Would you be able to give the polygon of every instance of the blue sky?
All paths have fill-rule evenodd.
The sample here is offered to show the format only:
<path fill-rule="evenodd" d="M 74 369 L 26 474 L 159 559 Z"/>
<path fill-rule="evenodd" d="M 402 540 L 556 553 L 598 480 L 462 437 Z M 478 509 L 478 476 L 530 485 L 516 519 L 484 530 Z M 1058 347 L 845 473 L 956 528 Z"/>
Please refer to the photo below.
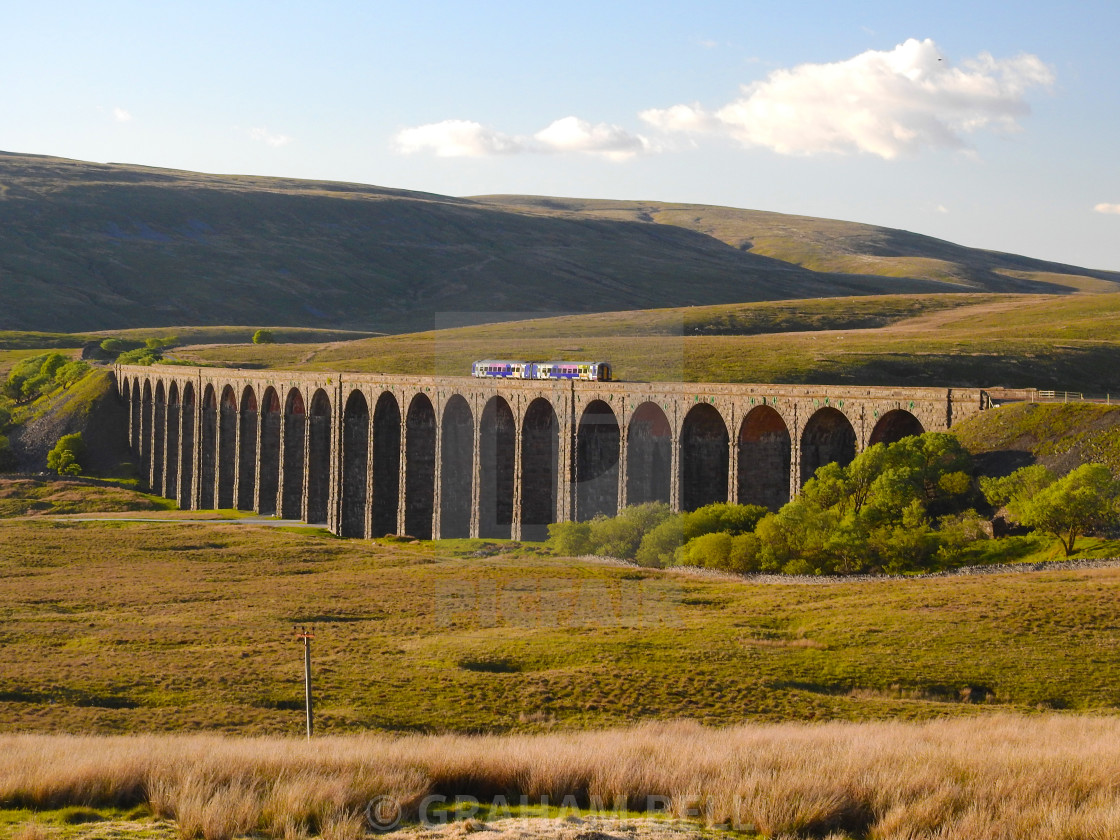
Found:
<path fill-rule="evenodd" d="M 1120 2 L 1022 3 L 648 2 L 303 2 L 0 2 L 0 150 L 208 171 L 351 181 L 454 195 L 514 193 L 695 202 L 846 219 L 908 229 L 965 244 L 1120 271 L 1120 64 L 1116 47 Z"/>

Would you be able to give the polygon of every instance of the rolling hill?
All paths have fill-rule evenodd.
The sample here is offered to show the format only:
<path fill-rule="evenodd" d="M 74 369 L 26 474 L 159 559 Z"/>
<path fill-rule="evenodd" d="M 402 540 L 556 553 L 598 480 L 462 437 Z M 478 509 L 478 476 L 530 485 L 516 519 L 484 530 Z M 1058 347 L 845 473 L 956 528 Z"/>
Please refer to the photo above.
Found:
<path fill-rule="evenodd" d="M 502 320 L 527 314 L 579 313 L 849 295 L 956 291 L 1061 293 L 1120 289 L 1120 273 L 1096 271 L 966 248 L 915 234 L 844 222 L 695 205 L 518 197 L 459 198 L 354 184 L 194 173 L 119 164 L 98 164 L 0 152 L 0 283 L 4 293 L 0 329 L 85 331 L 149 326 L 263 324 L 401 332 L 464 321 Z"/>

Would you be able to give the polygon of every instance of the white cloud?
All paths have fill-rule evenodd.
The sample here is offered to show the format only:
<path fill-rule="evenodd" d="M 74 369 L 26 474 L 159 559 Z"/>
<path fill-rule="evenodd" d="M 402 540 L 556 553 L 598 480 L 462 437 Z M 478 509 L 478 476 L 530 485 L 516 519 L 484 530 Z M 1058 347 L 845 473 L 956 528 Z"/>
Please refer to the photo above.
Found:
<path fill-rule="evenodd" d="M 696 104 L 649 110 L 639 114 L 647 123 L 666 131 L 716 132 L 728 134 L 746 146 L 762 146 L 787 155 L 866 152 L 890 159 L 929 147 L 966 149 L 965 135 L 987 128 L 1009 131 L 1018 130 L 1018 119 L 1030 112 L 1023 96 L 1030 88 L 1050 86 L 1054 78 L 1051 69 L 1036 56 L 1027 54 L 999 61 L 986 52 L 956 68 L 943 59 L 934 41 L 911 39 L 889 51 L 867 51 L 848 60 L 830 64 L 806 64 L 771 72 L 765 80 L 744 87 L 742 97 L 710 113 Z"/>
<path fill-rule="evenodd" d="M 1115 214 L 1120 215 L 1120 204 L 1114 203 L 1099 203 L 1094 206 L 1094 211 L 1103 214 Z"/>
<path fill-rule="evenodd" d="M 476 122 L 461 120 L 446 120 L 441 122 L 404 129 L 396 135 L 397 150 L 404 154 L 431 152 L 440 157 L 480 156 L 523 152 L 523 141 L 488 128 Z"/>
<path fill-rule="evenodd" d="M 579 153 L 600 155 L 616 161 L 653 149 L 647 138 L 631 134 L 621 127 L 604 123 L 593 124 L 573 116 L 556 120 L 530 137 L 506 134 L 473 121 L 450 120 L 403 129 L 395 136 L 396 148 L 400 153 L 409 154 L 428 152 L 440 157 L 475 157 L 527 153 L 547 154 L 554 153 Z"/>
<path fill-rule="evenodd" d="M 128 122 L 132 120 L 132 115 L 126 110 L 120 107 L 115 107 L 113 110 L 113 115 L 116 120 L 120 122 Z"/>
<path fill-rule="evenodd" d="M 938 204 L 935 209 L 937 213 L 942 214 L 948 214 L 949 212 L 948 208 L 942 204 Z"/>
<path fill-rule="evenodd" d="M 704 132 L 718 129 L 719 121 L 713 116 L 706 113 L 698 102 L 691 105 L 680 104 L 664 109 L 653 109 L 640 112 L 639 117 L 654 127 L 664 131 L 695 132 Z"/>
<path fill-rule="evenodd" d="M 567 152 L 579 152 L 603 155 L 613 160 L 621 160 L 651 149 L 651 145 L 645 138 L 629 133 L 619 126 L 602 123 L 594 125 L 577 117 L 567 117 L 555 121 L 533 136 L 540 151 L 560 153 Z"/>
<path fill-rule="evenodd" d="M 257 127 L 249 130 L 249 135 L 251 139 L 258 142 L 262 142 L 272 147 L 277 148 L 284 146 L 292 142 L 292 137 L 284 135 L 272 133 L 265 127 Z"/>

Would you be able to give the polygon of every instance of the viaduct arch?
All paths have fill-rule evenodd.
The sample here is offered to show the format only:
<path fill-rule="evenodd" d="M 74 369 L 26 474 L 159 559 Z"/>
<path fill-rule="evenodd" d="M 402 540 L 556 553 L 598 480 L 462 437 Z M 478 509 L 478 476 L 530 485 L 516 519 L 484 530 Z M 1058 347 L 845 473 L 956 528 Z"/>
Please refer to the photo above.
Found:
<path fill-rule="evenodd" d="M 689 510 L 714 501 L 760 504 L 775 510 L 795 495 L 821 464 L 848 461 L 868 446 L 927 431 L 941 431 L 990 405 L 986 392 L 973 389 L 665 383 L 496 381 L 461 378 L 229 370 L 208 368 L 118 366 L 115 371 L 119 397 L 128 403 L 126 437 L 150 488 L 188 509 L 231 507 L 322 524 L 341 536 L 361 538 L 396 533 L 421 537 L 544 538 L 549 523 L 612 515 L 625 505 L 662 500 L 676 510 Z"/>

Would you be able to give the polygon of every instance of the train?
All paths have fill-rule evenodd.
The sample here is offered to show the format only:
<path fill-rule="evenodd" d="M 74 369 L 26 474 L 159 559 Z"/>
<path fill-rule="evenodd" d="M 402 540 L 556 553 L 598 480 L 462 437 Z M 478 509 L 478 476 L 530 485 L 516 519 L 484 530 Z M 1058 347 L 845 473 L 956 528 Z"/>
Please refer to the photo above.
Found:
<path fill-rule="evenodd" d="M 565 361 L 539 362 L 516 360 L 480 360 L 472 363 L 471 376 L 478 378 L 496 378 L 548 380 L 612 381 L 611 363 L 602 361 Z"/>

